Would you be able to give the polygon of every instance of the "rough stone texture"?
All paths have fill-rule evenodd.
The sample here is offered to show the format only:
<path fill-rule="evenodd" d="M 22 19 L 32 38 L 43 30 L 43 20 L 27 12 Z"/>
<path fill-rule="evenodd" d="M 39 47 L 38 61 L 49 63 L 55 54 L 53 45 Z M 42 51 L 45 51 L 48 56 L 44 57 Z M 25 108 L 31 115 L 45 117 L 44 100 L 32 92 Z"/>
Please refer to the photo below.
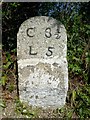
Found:
<path fill-rule="evenodd" d="M 18 73 L 19 87 L 20 101 L 24 101 L 29 103 L 29 105 L 47 108 L 47 107 L 56 108 L 61 107 L 65 104 L 68 87 L 68 66 L 66 57 L 67 55 L 67 37 L 65 28 L 61 23 L 56 20 L 55 19 L 43 16 L 33 17 L 27 20 L 20 26 L 19 31 L 17 35 L 17 47 L 18 67 Z"/>

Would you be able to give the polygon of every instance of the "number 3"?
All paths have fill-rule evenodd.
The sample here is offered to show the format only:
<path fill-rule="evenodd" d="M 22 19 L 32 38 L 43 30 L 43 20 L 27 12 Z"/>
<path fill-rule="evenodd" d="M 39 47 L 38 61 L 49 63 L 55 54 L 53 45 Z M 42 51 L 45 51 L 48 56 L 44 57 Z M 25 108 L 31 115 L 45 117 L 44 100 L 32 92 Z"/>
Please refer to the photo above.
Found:
<path fill-rule="evenodd" d="M 46 28 L 45 32 L 45 36 L 48 38 L 50 38 L 52 36 L 51 32 L 51 28 Z"/>

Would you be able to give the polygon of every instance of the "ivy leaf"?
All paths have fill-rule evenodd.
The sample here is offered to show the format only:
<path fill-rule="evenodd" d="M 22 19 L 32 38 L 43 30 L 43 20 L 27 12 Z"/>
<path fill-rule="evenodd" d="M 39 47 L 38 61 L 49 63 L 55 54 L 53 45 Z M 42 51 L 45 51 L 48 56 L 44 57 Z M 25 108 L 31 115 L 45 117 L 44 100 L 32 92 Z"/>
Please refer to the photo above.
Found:
<path fill-rule="evenodd" d="M 6 76 L 2 76 L 1 81 L 1 83 L 4 87 L 5 85 L 7 80 L 7 76 L 5 75 Z"/>

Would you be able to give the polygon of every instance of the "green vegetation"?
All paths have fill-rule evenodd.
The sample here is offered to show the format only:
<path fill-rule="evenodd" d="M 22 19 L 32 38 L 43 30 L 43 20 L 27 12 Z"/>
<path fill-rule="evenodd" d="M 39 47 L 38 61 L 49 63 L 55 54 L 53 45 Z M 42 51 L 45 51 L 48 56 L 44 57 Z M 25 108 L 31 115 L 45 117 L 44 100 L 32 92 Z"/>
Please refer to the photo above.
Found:
<path fill-rule="evenodd" d="M 0 110 L 2 108 L 6 108 L 6 102 L 5 101 L 0 99 Z"/>
<path fill-rule="evenodd" d="M 38 112 L 37 109 L 33 109 L 35 110 L 33 111 L 32 107 L 31 107 L 27 105 L 29 104 L 25 103 L 20 102 L 17 98 L 15 102 L 16 106 L 15 112 L 18 114 L 21 114 L 25 117 L 34 118 L 39 116 L 37 116 Z"/>
<path fill-rule="evenodd" d="M 17 70 L 16 55 L 17 35 L 18 30 L 22 22 L 29 18 L 29 17 L 36 16 L 44 15 L 48 16 L 53 17 L 60 21 L 64 24 L 67 31 L 68 40 L 67 43 L 68 47 L 67 56 L 68 61 L 69 77 L 69 88 L 66 103 L 66 105 L 61 109 L 58 108 L 54 113 L 56 117 L 67 118 L 90 118 L 90 37 L 90 9 L 89 11 L 90 6 L 90 2 L 88 3 L 68 3 L 70 2 L 64 3 L 66 2 L 62 3 L 12 3 L 3 3 L 2 6 L 2 23 L 3 31 L 2 29 L 3 37 L 2 35 L 3 42 L 2 40 L 3 50 L 3 56 L 2 54 L 3 60 L 3 68 L 2 77 L 0 83 L 2 84 L 3 88 L 3 92 L 6 92 L 7 89 L 10 93 L 13 92 L 17 88 L 13 87 L 18 83 L 17 80 Z M 31 108 L 27 108 L 24 104 L 17 100 L 14 100 L 17 102 L 15 103 L 16 107 L 15 112 L 24 115 L 22 116 L 27 116 L 31 118 L 35 117 L 39 117 L 38 116 L 35 111 L 32 111 Z M 0 102 L 0 107 L 1 105 L 4 109 L 6 106 L 4 103 Z"/>

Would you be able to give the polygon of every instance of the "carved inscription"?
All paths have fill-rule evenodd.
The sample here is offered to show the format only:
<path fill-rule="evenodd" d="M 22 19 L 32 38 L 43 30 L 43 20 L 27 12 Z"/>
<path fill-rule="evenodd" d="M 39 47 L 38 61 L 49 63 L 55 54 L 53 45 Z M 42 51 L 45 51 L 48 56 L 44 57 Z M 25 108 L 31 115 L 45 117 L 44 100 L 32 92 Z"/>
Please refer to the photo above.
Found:
<path fill-rule="evenodd" d="M 26 32 L 28 37 L 34 37 L 35 35 L 35 29 L 37 28 L 34 27 L 32 28 L 28 28 Z M 49 28 L 49 27 L 45 29 L 45 34 L 46 38 L 48 38 L 52 37 L 52 33 L 51 28 Z M 54 38 L 59 39 L 60 39 L 61 35 L 59 34 L 61 33 L 59 29 L 57 29 L 55 34 L 53 35 L 57 36 Z"/>
<path fill-rule="evenodd" d="M 35 35 L 35 29 L 37 28 L 33 27 L 32 28 L 28 28 L 26 32 L 28 37 L 34 37 Z M 51 27 L 50 29 L 49 27 L 45 29 L 45 36 L 46 38 L 50 38 L 52 35 Z M 50 47 L 52 46 L 48 47 L 46 55 L 48 56 L 52 56 L 54 47 Z M 29 55 L 37 55 L 39 53 L 35 52 L 32 51 L 33 47 L 34 46 L 29 46 Z M 56 33 L 53 35 L 57 36 L 54 38 L 59 39 L 60 39 L 61 35 L 59 34 L 61 33 L 59 29 L 57 27 Z"/>
<path fill-rule="evenodd" d="M 45 32 L 45 36 L 48 38 L 50 38 L 52 36 L 51 32 L 51 28 L 46 28 Z"/>
<path fill-rule="evenodd" d="M 46 55 L 48 56 L 52 56 L 53 52 L 52 49 L 53 51 L 54 47 L 48 47 L 48 49 Z M 29 51 L 29 55 L 37 55 L 38 53 L 37 52 L 33 52 L 32 50 L 32 46 L 29 46 L 30 50 Z"/>
<path fill-rule="evenodd" d="M 51 51 L 55 48 L 53 47 L 48 47 L 48 52 L 46 54 L 47 56 L 51 56 L 53 53 L 53 51 Z"/>
<path fill-rule="evenodd" d="M 28 28 L 26 32 L 28 37 L 34 37 L 35 33 L 35 27 L 33 28 Z"/>
<path fill-rule="evenodd" d="M 37 53 L 32 52 L 32 46 L 29 46 L 30 50 L 29 51 L 29 55 L 37 55 Z"/>

